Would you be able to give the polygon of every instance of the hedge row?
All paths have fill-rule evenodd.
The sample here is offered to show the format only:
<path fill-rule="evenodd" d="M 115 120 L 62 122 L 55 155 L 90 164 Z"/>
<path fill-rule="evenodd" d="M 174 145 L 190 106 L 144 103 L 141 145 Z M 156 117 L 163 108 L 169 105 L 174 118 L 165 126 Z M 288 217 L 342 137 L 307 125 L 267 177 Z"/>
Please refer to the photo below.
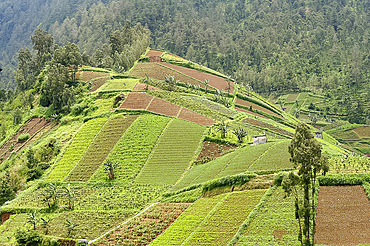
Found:
<path fill-rule="evenodd" d="M 319 176 L 318 179 L 320 185 L 323 186 L 336 186 L 355 185 L 362 185 L 366 182 L 369 183 L 370 181 L 370 174 L 341 174 L 339 175 L 333 175 Z"/>

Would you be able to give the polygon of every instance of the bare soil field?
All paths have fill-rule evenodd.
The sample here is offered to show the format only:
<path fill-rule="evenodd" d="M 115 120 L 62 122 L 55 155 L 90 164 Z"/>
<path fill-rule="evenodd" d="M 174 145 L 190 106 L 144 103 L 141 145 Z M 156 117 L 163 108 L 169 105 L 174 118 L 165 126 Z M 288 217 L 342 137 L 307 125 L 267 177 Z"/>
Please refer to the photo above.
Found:
<path fill-rule="evenodd" d="M 193 122 L 202 125 L 207 126 L 211 126 L 217 122 L 212 119 L 207 117 L 193 111 L 185 108 L 182 108 L 179 114 L 178 118 Z"/>
<path fill-rule="evenodd" d="M 197 158 L 197 161 L 208 160 L 212 160 L 222 156 L 223 155 L 229 150 L 231 149 L 235 149 L 236 147 L 234 146 L 222 144 L 206 141 L 203 144 L 203 146 L 201 151 Z"/>
<path fill-rule="evenodd" d="M 177 117 L 178 114 L 181 108 L 180 106 L 171 103 L 158 98 L 154 98 L 151 102 L 147 109 L 149 111 L 161 114 L 170 116 Z"/>
<path fill-rule="evenodd" d="M 82 75 L 81 73 L 80 78 L 81 79 L 86 82 L 96 78 L 104 77 L 108 77 L 111 75 L 108 73 L 101 72 L 87 71 L 82 71 Z"/>
<path fill-rule="evenodd" d="M 207 79 L 209 80 L 209 85 L 220 90 L 225 91 L 230 91 L 231 94 L 234 90 L 234 83 L 230 81 L 230 89 L 228 82 L 224 78 L 214 75 L 202 72 L 192 69 L 167 63 L 161 63 L 166 66 L 182 73 L 203 82 Z"/>
<path fill-rule="evenodd" d="M 148 57 L 153 57 L 155 56 L 160 57 L 163 53 L 162 51 L 152 50 L 151 50 L 145 55 Z"/>
<path fill-rule="evenodd" d="M 362 127 L 358 127 L 354 129 L 353 130 L 362 138 L 370 138 L 370 126 L 360 126 Z"/>
<path fill-rule="evenodd" d="M 131 72 L 130 75 L 132 76 L 145 78 L 146 75 L 151 78 L 158 80 L 164 80 L 164 78 L 168 75 L 172 75 L 178 80 L 183 83 L 189 83 L 195 85 L 199 85 L 204 88 L 204 85 L 198 81 L 194 79 L 172 70 L 168 68 L 162 66 L 157 63 L 152 62 L 150 63 L 138 63 Z"/>
<path fill-rule="evenodd" d="M 91 81 L 92 85 L 91 83 L 91 88 L 89 92 L 93 92 L 100 88 L 103 84 L 105 84 L 106 81 L 110 79 L 109 75 L 108 77 L 103 77 L 91 80 L 93 81 Z"/>
<path fill-rule="evenodd" d="M 120 107 L 121 108 L 129 109 L 146 110 L 153 98 L 153 96 L 147 94 L 142 92 L 130 92 L 127 97 L 123 103 Z"/>
<path fill-rule="evenodd" d="M 316 222 L 317 225 L 316 230 L 315 243 L 329 245 L 347 245 L 370 244 L 370 202 L 368 199 L 362 186 L 321 186 L 319 191 Z"/>

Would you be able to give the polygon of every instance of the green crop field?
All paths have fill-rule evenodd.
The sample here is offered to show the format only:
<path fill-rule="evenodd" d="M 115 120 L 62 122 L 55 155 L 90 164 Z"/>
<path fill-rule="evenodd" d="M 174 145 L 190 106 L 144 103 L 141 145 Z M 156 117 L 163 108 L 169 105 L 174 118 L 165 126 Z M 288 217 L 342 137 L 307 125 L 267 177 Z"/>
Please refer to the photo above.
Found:
<path fill-rule="evenodd" d="M 113 91 L 128 90 L 132 90 L 139 81 L 139 79 L 114 79 L 105 83 L 98 91 Z"/>
<path fill-rule="evenodd" d="M 211 198 L 203 198 L 198 201 L 190 208 L 163 234 L 154 241 L 153 245 L 226 245 L 247 217 L 250 212 L 260 200 L 260 199 L 265 192 L 265 190 L 248 190 L 250 191 L 237 192 L 221 195 Z M 176 223 L 182 223 L 186 226 L 184 230 L 176 225 Z M 201 213 L 197 212 L 201 209 Z M 196 208 L 198 210 L 192 210 Z"/>
<path fill-rule="evenodd" d="M 290 143 L 290 141 L 284 140 L 282 141 L 277 143 L 269 148 L 269 149 L 266 153 L 259 157 L 259 158 L 256 162 L 251 165 L 249 169 L 250 171 L 271 170 L 277 171 L 278 170 L 289 169 L 293 168 L 293 164 L 289 161 L 290 155 L 288 151 L 288 147 Z"/>
<path fill-rule="evenodd" d="M 67 181 L 88 181 L 95 172 L 104 161 L 107 156 L 117 142 L 129 126 L 136 120 L 137 116 L 135 115 L 131 115 L 124 118 L 120 118 L 110 119 L 103 127 L 99 133 L 98 133 L 93 142 L 83 157 L 80 161 L 70 173 L 67 178 Z"/>
<path fill-rule="evenodd" d="M 24 229 L 27 224 L 27 215 L 25 214 L 13 214 L 4 224 L 0 225 L 0 232 L 1 230 L 0 237 L 0 245 L 15 245 L 15 239 L 14 234 L 15 234 L 17 230 Z"/>
<path fill-rule="evenodd" d="M 99 118 L 88 121 L 78 133 L 73 140 L 71 144 L 67 150 L 64 154 L 61 160 L 57 163 L 55 167 L 47 178 L 47 180 L 52 181 L 60 181 L 64 179 L 68 174 L 75 166 L 88 148 L 91 142 L 104 124 L 108 120 L 105 118 Z"/>
<path fill-rule="evenodd" d="M 147 162 L 138 176 L 136 181 L 140 183 L 159 184 L 174 184 L 176 181 L 186 169 L 192 159 L 204 132 L 206 128 L 190 122 L 174 119 L 169 124 L 160 138 L 158 143 L 154 148 L 152 153 Z"/>
<path fill-rule="evenodd" d="M 170 120 L 170 118 L 153 115 L 144 115 L 140 117 L 128 128 L 126 132 L 117 143 L 113 149 L 108 155 L 107 160 L 120 163 L 117 169 L 116 168 L 115 176 L 117 180 L 121 180 L 132 181 L 140 171 L 156 143 L 160 135 Z M 107 180 L 108 176 L 101 166 L 95 173 L 90 181 Z"/>
<path fill-rule="evenodd" d="M 240 238 L 237 244 L 239 246 L 249 246 L 282 245 L 300 245 L 298 238 L 298 221 L 295 219 L 293 199 L 291 197 L 285 198 L 285 194 L 282 188 L 280 186 L 267 200 L 251 223 L 246 229 Z"/>
<path fill-rule="evenodd" d="M 99 108 L 93 112 L 93 115 L 99 115 L 103 113 L 109 112 L 113 105 L 114 99 L 114 97 L 110 98 L 104 99 L 97 99 L 94 101 L 94 105 L 95 105 Z"/>

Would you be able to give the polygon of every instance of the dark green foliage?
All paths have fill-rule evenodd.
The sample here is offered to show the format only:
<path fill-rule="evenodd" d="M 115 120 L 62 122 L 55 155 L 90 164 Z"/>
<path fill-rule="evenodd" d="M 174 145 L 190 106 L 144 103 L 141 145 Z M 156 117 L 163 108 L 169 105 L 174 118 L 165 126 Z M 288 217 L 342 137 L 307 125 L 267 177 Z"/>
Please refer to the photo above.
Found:
<path fill-rule="evenodd" d="M 363 182 L 370 182 L 370 174 L 341 174 L 337 175 L 333 175 L 319 176 L 318 179 L 320 186 L 334 186 L 353 185 L 361 185 L 365 183 Z"/>
<path fill-rule="evenodd" d="M 22 112 L 18 107 L 13 113 L 13 124 L 16 125 L 20 124 L 22 121 Z"/>
<path fill-rule="evenodd" d="M 239 143 L 242 143 L 245 136 L 246 138 L 247 134 L 247 130 L 241 127 L 240 127 L 236 129 L 234 129 L 232 133 L 238 138 Z"/>
<path fill-rule="evenodd" d="M 15 198 L 15 191 L 16 189 L 11 185 L 9 176 L 10 175 L 5 173 L 5 175 L 0 175 L 0 206 L 6 202 Z"/>
<path fill-rule="evenodd" d="M 19 135 L 17 140 L 19 141 L 17 142 L 23 142 L 27 141 L 30 137 L 30 134 L 29 133 L 26 133 Z"/>
<path fill-rule="evenodd" d="M 241 185 L 245 183 L 249 182 L 249 180 L 257 176 L 256 174 L 252 173 L 248 173 L 244 174 L 241 174 L 224 177 L 217 179 L 209 181 L 203 184 L 203 192 L 209 191 L 215 188 L 220 187 L 226 186 Z"/>
<path fill-rule="evenodd" d="M 15 237 L 18 245 L 21 246 L 42 246 L 42 238 L 37 231 L 34 230 L 30 231 L 22 230 L 18 230 L 16 233 Z"/>

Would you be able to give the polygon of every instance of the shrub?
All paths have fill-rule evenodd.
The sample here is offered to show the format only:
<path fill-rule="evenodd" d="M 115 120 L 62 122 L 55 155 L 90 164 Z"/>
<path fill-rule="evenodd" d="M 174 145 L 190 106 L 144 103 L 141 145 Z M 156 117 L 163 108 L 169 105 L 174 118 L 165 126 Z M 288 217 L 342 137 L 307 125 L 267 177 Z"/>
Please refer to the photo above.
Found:
<path fill-rule="evenodd" d="M 370 182 L 370 174 L 343 174 L 339 175 L 332 175 L 322 176 L 318 177 L 319 184 L 322 186 L 333 186 L 354 185 L 363 185 L 364 182 Z"/>
<path fill-rule="evenodd" d="M 27 141 L 30 137 L 30 134 L 28 133 L 22 133 L 24 134 L 20 134 L 18 137 L 18 142 L 23 142 Z"/>

